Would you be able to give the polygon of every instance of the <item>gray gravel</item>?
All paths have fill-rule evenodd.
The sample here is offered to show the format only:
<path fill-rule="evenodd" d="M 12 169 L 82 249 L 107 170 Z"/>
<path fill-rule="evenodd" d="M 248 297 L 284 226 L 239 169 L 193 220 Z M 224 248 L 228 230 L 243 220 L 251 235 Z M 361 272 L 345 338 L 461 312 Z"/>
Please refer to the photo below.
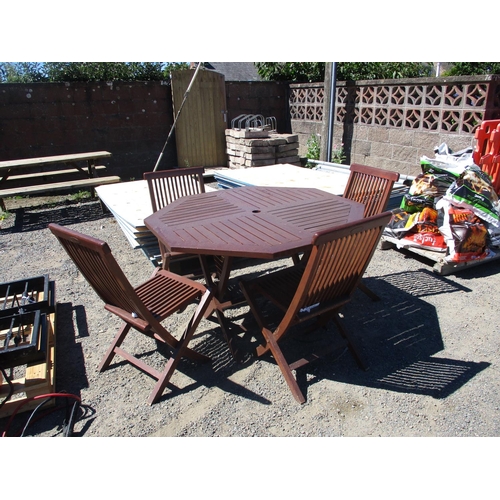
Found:
<path fill-rule="evenodd" d="M 241 364 L 232 360 L 216 324 L 207 320 L 200 325 L 195 341 L 199 350 L 211 356 L 214 362 L 206 365 L 182 364 L 159 403 L 148 407 L 147 400 L 154 381 L 130 366 L 117 360 L 105 373 L 98 373 L 97 367 L 120 323 L 104 310 L 101 302 L 87 284 L 46 227 L 49 222 L 54 221 L 107 241 L 134 286 L 148 277 L 154 269 L 142 251 L 132 249 L 113 217 L 102 213 L 98 202 L 10 209 L 10 216 L 1 222 L 0 241 L 0 283 L 48 273 L 55 282 L 58 311 L 56 370 L 56 389 L 80 395 L 87 411 L 74 427 L 76 436 L 433 436 L 498 436 L 500 432 L 500 393 L 499 389 L 500 331 L 499 261 L 443 277 L 432 272 L 432 263 L 403 251 L 377 249 L 364 280 L 383 300 L 374 303 L 359 291 L 344 311 L 346 325 L 359 339 L 371 366 L 366 373 L 360 370 L 337 336 L 338 347 L 332 355 L 299 372 L 298 377 L 308 400 L 303 406 L 296 403 L 272 358 L 256 359 L 249 357 Z M 147 353 L 148 362 L 161 367 L 162 358 L 150 340 L 138 334 L 127 343 L 130 350 Z M 235 276 L 275 269 L 289 262 L 249 262 L 249 267 L 236 270 Z M 247 307 L 230 311 L 232 321 L 252 327 Z M 189 310 L 166 321 L 166 325 L 176 332 L 184 323 Z M 61 434 L 55 421 L 36 431 L 45 436 Z M 249 337 L 241 337 L 241 346 L 249 346 L 253 340 Z M 327 332 L 337 335 L 332 326 Z"/>

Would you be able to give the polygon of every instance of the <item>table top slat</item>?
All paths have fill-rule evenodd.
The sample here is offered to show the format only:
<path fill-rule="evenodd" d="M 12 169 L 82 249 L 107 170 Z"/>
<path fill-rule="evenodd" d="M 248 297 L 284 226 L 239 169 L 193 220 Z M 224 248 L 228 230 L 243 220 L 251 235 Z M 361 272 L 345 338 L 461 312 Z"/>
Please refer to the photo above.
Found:
<path fill-rule="evenodd" d="M 312 238 L 316 232 L 326 228 L 336 226 L 361 218 L 363 214 L 363 205 L 318 189 L 310 188 L 282 188 L 248 186 L 190 196 L 178 199 L 145 219 L 144 223 L 156 237 L 168 246 L 172 251 L 210 255 L 234 256 L 273 259 L 294 254 L 310 247 Z"/>

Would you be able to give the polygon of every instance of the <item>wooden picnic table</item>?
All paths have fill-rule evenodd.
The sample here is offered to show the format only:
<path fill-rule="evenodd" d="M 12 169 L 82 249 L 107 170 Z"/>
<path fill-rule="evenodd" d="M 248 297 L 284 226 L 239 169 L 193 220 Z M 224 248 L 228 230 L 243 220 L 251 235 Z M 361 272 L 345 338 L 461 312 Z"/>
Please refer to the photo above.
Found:
<path fill-rule="evenodd" d="M 0 207 L 5 211 L 5 205 L 3 199 L 11 196 L 37 194 L 68 189 L 90 187 L 121 181 L 118 176 L 97 176 L 98 171 L 105 170 L 106 166 L 96 165 L 97 160 L 113 156 L 110 152 L 104 151 L 91 152 L 42 157 L 0 161 Z M 59 182 L 52 180 L 57 177 L 66 179 Z"/>

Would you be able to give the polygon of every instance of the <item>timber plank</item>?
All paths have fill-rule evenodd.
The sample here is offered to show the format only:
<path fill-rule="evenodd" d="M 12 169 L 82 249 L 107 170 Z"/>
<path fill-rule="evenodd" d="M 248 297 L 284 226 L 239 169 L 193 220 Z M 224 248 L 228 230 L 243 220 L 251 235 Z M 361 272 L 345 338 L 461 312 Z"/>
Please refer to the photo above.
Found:
<path fill-rule="evenodd" d="M 446 253 L 428 250 L 418 247 L 414 247 L 409 245 L 405 245 L 401 240 L 383 235 L 380 244 L 380 250 L 386 250 L 396 248 L 406 250 L 421 256 L 433 262 L 434 262 L 433 271 L 437 274 L 444 276 L 458 272 L 464 269 L 486 264 L 492 261 L 500 259 L 500 252 L 494 253 L 482 259 L 474 260 L 463 262 L 447 262 L 445 259 Z"/>
<path fill-rule="evenodd" d="M 97 186 L 107 184 L 117 183 L 121 181 L 120 177 L 116 176 L 109 176 L 105 177 L 101 177 L 73 180 L 61 182 L 43 184 L 31 186 L 26 186 L 14 188 L 9 188 L 0 190 L 0 198 L 4 198 L 12 196 L 23 195 L 30 195 L 63 190 Z"/>
<path fill-rule="evenodd" d="M 52 163 L 59 163 L 81 161 L 111 157 L 112 153 L 105 151 L 99 151 L 97 152 L 72 154 L 23 159 L 0 161 L 0 169 L 40 166 Z"/>
<path fill-rule="evenodd" d="M 6 402 L 0 409 L 0 418 L 12 415 L 21 404 L 24 405 L 18 410 L 21 412 L 32 410 L 40 404 L 40 400 L 28 400 L 32 397 L 55 392 L 55 366 L 56 344 L 56 312 L 47 315 L 47 334 L 46 359 L 39 363 L 30 364 L 26 367 L 25 376 L 12 381 L 13 387 L 13 393 L 11 399 Z M 0 390 L 0 396 L 5 397 L 9 391 L 9 387 L 7 381 L 1 381 Z M 46 403 L 46 408 L 55 405 L 54 398 Z"/>
<path fill-rule="evenodd" d="M 74 174 L 76 169 L 60 169 L 58 170 L 36 172 L 28 174 L 23 174 L 13 175 L 9 176 L 8 180 L 11 181 L 22 180 L 27 179 L 48 177 L 60 175 Z M 105 170 L 107 167 L 103 165 L 99 165 L 92 168 L 96 171 Z"/>

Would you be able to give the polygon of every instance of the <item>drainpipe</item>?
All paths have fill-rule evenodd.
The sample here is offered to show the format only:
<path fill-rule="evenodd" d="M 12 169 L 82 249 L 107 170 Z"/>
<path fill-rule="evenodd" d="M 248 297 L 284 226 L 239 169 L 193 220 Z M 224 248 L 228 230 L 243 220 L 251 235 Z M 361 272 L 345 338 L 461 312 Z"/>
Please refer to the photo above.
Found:
<path fill-rule="evenodd" d="M 329 112 L 328 115 L 329 119 L 328 124 L 327 154 L 326 161 L 330 162 L 332 154 L 333 146 L 333 134 L 335 114 L 336 87 L 336 64 L 334 61 L 331 65 L 330 88 Z"/>

